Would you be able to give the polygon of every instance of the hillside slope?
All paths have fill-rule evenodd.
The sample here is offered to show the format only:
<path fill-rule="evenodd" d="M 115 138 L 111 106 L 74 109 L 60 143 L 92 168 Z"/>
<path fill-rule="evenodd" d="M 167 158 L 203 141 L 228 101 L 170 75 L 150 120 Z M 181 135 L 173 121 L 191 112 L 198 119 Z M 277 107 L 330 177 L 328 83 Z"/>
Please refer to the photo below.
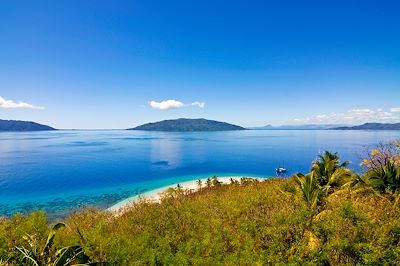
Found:
<path fill-rule="evenodd" d="M 51 130 L 55 130 L 55 129 L 49 126 L 29 121 L 8 120 L 1 120 L 0 118 L 0 131 L 40 131 Z"/>
<path fill-rule="evenodd" d="M 219 131 L 240 130 L 244 130 L 245 128 L 235 125 L 223 122 L 211 120 L 203 119 L 191 119 L 179 118 L 181 119 L 159 121 L 161 122 L 148 123 L 134 128 L 127 129 L 130 130 L 135 130 L 156 131 Z"/>
<path fill-rule="evenodd" d="M 159 204 L 144 202 L 138 203 L 122 215 L 114 216 L 110 213 L 104 211 L 89 209 L 74 213 L 66 220 L 66 228 L 61 230 L 55 240 L 55 246 L 59 248 L 80 243 L 93 261 L 106 261 L 113 265 L 286 265 L 366 265 L 398 265 L 400 261 L 398 244 L 400 240 L 400 204 L 392 204 L 390 199 L 376 194 L 364 195 L 351 194 L 347 189 L 336 193 L 325 203 L 324 210 L 310 225 L 310 212 L 296 188 L 297 186 L 293 179 L 272 179 L 258 183 L 248 183 L 216 186 L 209 188 L 204 184 L 202 191 L 187 194 L 174 191 Z M 13 261 L 18 262 L 19 254 L 16 246 L 29 248 L 25 234 L 34 235 L 42 245 L 46 242 L 49 226 L 43 213 L 35 213 L 25 217 L 18 215 L 11 219 L 3 219 L 0 223 L 0 259 L 6 260 L 11 257 Z"/>

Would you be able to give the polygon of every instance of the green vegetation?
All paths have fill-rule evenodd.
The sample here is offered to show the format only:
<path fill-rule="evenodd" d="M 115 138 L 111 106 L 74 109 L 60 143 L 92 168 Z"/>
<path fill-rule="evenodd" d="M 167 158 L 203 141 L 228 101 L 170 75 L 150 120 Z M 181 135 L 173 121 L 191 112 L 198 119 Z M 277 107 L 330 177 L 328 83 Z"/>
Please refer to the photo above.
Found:
<path fill-rule="evenodd" d="M 40 131 L 55 130 L 55 129 L 49 126 L 40 124 L 34 122 L 28 121 L 8 120 L 4 120 L 0 119 L 0 131 Z"/>
<path fill-rule="evenodd" d="M 66 224 L 58 223 L 54 225 L 48 236 L 47 240 L 44 247 L 41 252 L 38 248 L 38 243 L 36 238 L 32 235 L 26 234 L 26 239 L 29 245 L 29 248 L 21 247 L 16 247 L 23 257 L 21 261 L 23 264 L 42 265 L 46 265 L 59 266 L 75 264 L 86 264 L 90 263 L 89 257 L 84 254 L 82 247 L 78 245 L 72 246 L 67 246 L 62 248 L 58 250 L 54 250 L 53 248 L 54 239 L 57 232 L 60 228 L 64 228 Z"/>
<path fill-rule="evenodd" d="M 181 119 L 167 120 L 153 123 L 149 123 L 133 128 L 127 130 L 134 130 L 157 131 L 180 131 L 178 132 L 185 131 L 219 131 L 240 130 L 244 130 L 245 128 L 235 125 L 223 122 L 216 121 L 212 120 L 200 119 L 191 119 L 179 118 Z"/>
<path fill-rule="evenodd" d="M 0 223 L 0 260 L 6 265 L 29 265 L 21 250 L 37 250 L 44 262 L 37 265 L 51 265 L 65 247 L 77 247 L 75 254 L 83 250 L 86 262 L 95 261 L 100 265 L 106 262 L 111 265 L 293 265 L 301 264 L 314 265 L 400 265 L 400 217 L 399 194 L 400 142 L 395 142 L 375 148 L 363 162 L 364 170 L 362 174 L 355 174 L 346 168 L 347 162 L 341 163 L 337 154 L 327 152 L 315 160 L 308 174 L 299 174 L 289 179 L 270 179 L 260 182 L 245 177 L 239 182 L 234 180 L 228 185 L 221 184 L 216 176 L 203 183 L 198 181 L 199 192 L 187 191 L 179 187 L 168 189 L 160 204 L 144 201 L 138 202 L 119 215 L 95 209 L 85 209 L 70 215 L 63 225 L 50 226 L 44 213 L 36 212 L 26 216 L 18 214 L 10 218 L 3 218 Z M 80 261 L 71 259 L 64 265 L 71 265 Z M 35 242 L 27 241 L 26 235 Z"/>

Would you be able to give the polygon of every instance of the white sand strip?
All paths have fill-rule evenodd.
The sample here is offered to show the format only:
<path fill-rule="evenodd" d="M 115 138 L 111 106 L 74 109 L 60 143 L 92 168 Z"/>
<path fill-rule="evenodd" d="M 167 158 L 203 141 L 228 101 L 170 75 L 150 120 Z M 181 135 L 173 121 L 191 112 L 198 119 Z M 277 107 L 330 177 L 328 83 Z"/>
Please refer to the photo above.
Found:
<path fill-rule="evenodd" d="M 142 198 L 150 201 L 159 203 L 162 195 L 165 192 L 170 188 L 175 188 L 179 185 L 184 190 L 193 190 L 195 191 L 199 189 L 197 182 L 198 182 L 198 179 L 174 184 L 156 189 L 130 197 L 124 200 L 119 202 L 112 206 L 107 209 L 108 211 L 119 212 L 133 204 L 136 201 Z M 249 178 L 261 180 L 266 179 L 261 177 L 247 176 L 228 176 L 226 177 L 217 177 L 219 182 L 223 184 L 230 184 L 232 179 L 238 181 L 242 178 Z M 206 182 L 208 178 L 201 179 L 203 189 L 206 185 Z"/>

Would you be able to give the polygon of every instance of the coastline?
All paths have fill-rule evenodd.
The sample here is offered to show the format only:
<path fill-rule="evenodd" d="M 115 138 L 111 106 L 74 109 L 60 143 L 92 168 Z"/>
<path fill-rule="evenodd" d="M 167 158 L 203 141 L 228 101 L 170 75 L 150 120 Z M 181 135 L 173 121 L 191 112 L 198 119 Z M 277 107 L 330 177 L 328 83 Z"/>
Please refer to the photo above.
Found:
<path fill-rule="evenodd" d="M 162 194 L 170 188 L 175 188 L 179 184 L 182 189 L 187 190 L 191 190 L 195 191 L 199 190 L 197 182 L 199 179 L 191 180 L 179 183 L 175 183 L 170 185 L 155 189 L 129 197 L 117 203 L 106 209 L 106 211 L 114 212 L 118 213 L 124 210 L 131 205 L 140 199 L 145 199 L 156 203 L 160 202 Z M 267 179 L 269 177 L 251 176 L 223 176 L 221 177 L 217 176 L 219 182 L 223 184 L 230 184 L 231 179 L 238 181 L 242 178 L 250 178 L 254 179 L 263 180 Z M 211 176 L 207 178 L 200 178 L 202 182 L 204 187 L 206 182 L 208 178 L 213 178 Z"/>

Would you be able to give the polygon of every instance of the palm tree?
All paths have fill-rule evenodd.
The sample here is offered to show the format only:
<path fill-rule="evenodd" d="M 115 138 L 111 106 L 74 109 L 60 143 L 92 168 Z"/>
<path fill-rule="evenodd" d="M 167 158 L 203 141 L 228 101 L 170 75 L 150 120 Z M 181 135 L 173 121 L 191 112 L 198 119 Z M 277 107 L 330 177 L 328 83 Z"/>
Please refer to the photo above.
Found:
<path fill-rule="evenodd" d="M 315 175 L 316 181 L 319 185 L 324 187 L 329 188 L 329 192 L 332 192 L 332 189 L 342 186 L 345 182 L 349 180 L 352 175 L 351 171 L 345 167 L 350 163 L 347 161 L 340 163 L 338 153 L 330 153 L 329 151 L 325 151 L 324 155 L 319 155 L 316 161 L 314 161 L 311 170 Z"/>
<path fill-rule="evenodd" d="M 23 256 L 23 260 L 26 265 L 52 265 L 56 266 L 73 265 L 90 265 L 88 264 L 94 265 L 90 261 L 89 257 L 85 254 L 81 246 L 67 246 L 55 251 L 53 249 L 54 239 L 56 234 L 58 230 L 65 227 L 65 224 L 61 223 L 56 223 L 58 224 L 54 225 L 48 236 L 47 240 L 44 247 L 42 251 L 38 250 L 37 246 L 37 242 L 33 236 L 27 234 L 26 238 L 31 249 L 29 249 L 22 247 L 15 247 Z"/>
<path fill-rule="evenodd" d="M 211 188 L 212 184 L 211 179 L 209 178 L 207 178 L 206 183 L 207 188 Z"/>
<path fill-rule="evenodd" d="M 372 189 L 376 192 L 381 193 L 389 192 L 390 193 L 397 193 L 400 195 L 400 141 L 396 141 L 388 144 L 381 143 L 368 153 L 368 157 L 362 161 L 361 165 L 364 166 L 365 174 L 361 176 L 355 176 L 350 184 L 351 188 Z"/>
<path fill-rule="evenodd" d="M 238 185 L 239 183 L 239 181 L 234 179 L 231 177 L 230 180 L 230 184 L 233 185 Z"/>
<path fill-rule="evenodd" d="M 175 189 L 175 191 L 178 196 L 183 194 L 185 192 L 182 186 L 178 183 Z"/>
<path fill-rule="evenodd" d="M 317 207 L 320 202 L 321 198 L 326 190 L 321 187 L 318 183 L 315 172 L 311 172 L 305 175 L 304 175 L 300 173 L 295 175 L 295 179 L 299 186 L 301 193 L 301 194 L 307 205 L 310 210 L 314 211 Z"/>
<path fill-rule="evenodd" d="M 302 196 L 310 210 L 315 211 L 318 209 L 323 202 L 324 197 L 333 192 L 333 189 L 344 185 L 352 177 L 352 173 L 349 169 L 345 168 L 348 164 L 348 161 L 340 163 L 339 157 L 337 153 L 331 153 L 327 151 L 322 155 L 318 156 L 317 160 L 312 163 L 311 172 L 305 175 L 301 174 L 295 175 L 295 179 L 299 186 Z"/>
<path fill-rule="evenodd" d="M 400 168 L 396 167 L 394 162 L 388 160 L 382 167 L 370 171 L 366 173 L 366 177 L 367 181 L 366 182 L 376 190 L 381 192 L 385 192 L 387 188 L 391 192 L 395 192 L 400 190 Z"/>
<path fill-rule="evenodd" d="M 199 178 L 196 182 L 199 190 L 201 190 L 202 186 L 202 180 L 200 179 Z"/>
<path fill-rule="evenodd" d="M 300 190 L 302 196 L 307 205 L 309 211 L 308 216 L 308 223 L 307 227 L 310 228 L 312 227 L 314 217 L 319 211 L 321 204 L 323 200 L 323 197 L 327 195 L 327 187 L 322 187 L 318 184 L 316 176 L 314 172 L 311 172 L 305 175 L 300 173 L 294 176 L 297 183 L 298 183 Z"/>

